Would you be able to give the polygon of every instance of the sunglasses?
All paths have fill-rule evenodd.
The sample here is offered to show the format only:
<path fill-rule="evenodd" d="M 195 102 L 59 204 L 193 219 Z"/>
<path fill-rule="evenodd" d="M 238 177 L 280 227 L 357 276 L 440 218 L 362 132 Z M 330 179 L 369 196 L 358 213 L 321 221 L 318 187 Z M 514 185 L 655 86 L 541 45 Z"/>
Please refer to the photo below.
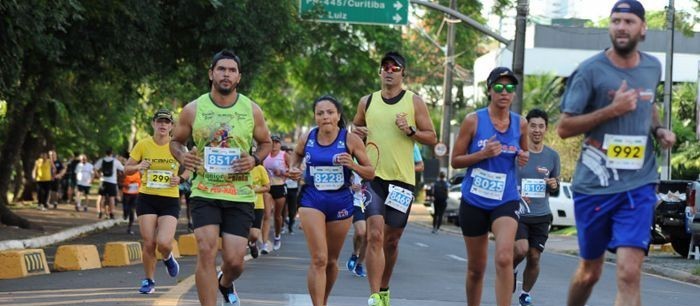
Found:
<path fill-rule="evenodd" d="M 381 69 L 386 72 L 396 73 L 401 71 L 402 69 L 402 67 L 395 65 L 388 64 L 382 66 Z"/>
<path fill-rule="evenodd" d="M 505 88 L 506 93 L 511 93 L 515 92 L 516 86 L 517 85 L 511 84 L 502 84 L 498 83 L 491 86 L 494 92 L 498 93 L 502 93 Z"/>

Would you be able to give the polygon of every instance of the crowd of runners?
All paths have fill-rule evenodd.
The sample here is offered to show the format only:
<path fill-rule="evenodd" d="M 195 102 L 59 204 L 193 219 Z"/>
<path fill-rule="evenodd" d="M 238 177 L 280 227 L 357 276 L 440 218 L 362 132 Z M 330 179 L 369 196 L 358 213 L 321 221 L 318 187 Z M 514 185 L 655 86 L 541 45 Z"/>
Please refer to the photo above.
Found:
<path fill-rule="evenodd" d="M 399 254 L 399 245 L 414 200 L 416 160 L 413 153 L 416 142 L 430 147 L 438 141 L 425 101 L 402 85 L 408 67 L 406 59 L 398 52 L 385 52 L 377 67 L 382 89 L 360 97 L 355 115 L 345 114 L 340 100 L 327 94 L 311 102 L 315 126 L 287 148 L 280 137 L 270 135 L 261 107 L 238 91 L 241 61 L 233 51 L 224 50 L 214 55 L 208 71 L 211 89 L 186 105 L 176 120 L 169 110 L 158 110 L 152 117 L 153 135 L 138 142 L 125 162 L 113 157 L 110 149 L 93 167 L 82 155 L 69 171 L 71 187 L 77 187 L 75 210 L 85 209 L 80 202 L 88 192 L 93 173 L 101 175 L 99 215 L 113 218 L 114 203 L 118 193 L 116 173 L 123 170 L 122 199 L 130 233 L 135 210 L 143 243 L 144 275 L 139 292 L 147 294 L 155 291 L 156 250 L 165 255 L 163 261 L 171 277 L 179 274 L 179 265 L 170 252 L 182 202 L 186 202 L 189 225 L 198 242 L 196 285 L 201 305 L 215 305 L 220 293 L 226 305 L 241 305 L 235 282 L 242 275 L 247 252 L 254 258 L 283 248 L 282 233 L 302 229 L 309 250 L 308 289 L 313 305 L 328 305 L 340 265 L 368 281 L 369 306 L 390 306 L 390 284 Z M 620 0 L 611 8 L 609 32 L 613 45 L 580 64 L 567 83 L 556 131 L 562 139 L 583 134 L 582 151 L 572 180 L 581 259 L 569 289 L 567 305 L 584 305 L 602 272 L 604 251 L 617 252 L 618 293 L 614 305 L 640 305 L 640 267 L 648 245 L 657 178 L 653 143 L 669 148 L 675 141 L 675 135 L 660 124 L 653 96 L 661 75 L 659 60 L 637 49 L 646 32 L 644 7 L 635 0 Z M 559 191 L 560 160 L 557 152 L 543 142 L 550 125 L 548 113 L 532 108 L 525 117 L 510 111 L 517 87 L 523 84 L 509 68 L 496 67 L 485 81 L 489 105 L 464 117 L 451 153 L 451 167 L 465 170 L 459 218 L 468 260 L 465 275 L 466 304 L 480 305 L 487 261 L 491 257 L 496 267 L 495 295 L 498 306 L 511 305 L 520 263 L 524 261 L 521 290 L 516 295 L 520 305 L 533 305 L 532 291 L 538 277 L 540 261 L 552 219 L 547 197 Z M 45 173 L 62 173 L 51 163 L 38 161 L 34 171 L 40 184 L 42 209 L 48 207 L 52 178 Z M 347 261 L 338 259 L 351 224 L 354 229 L 351 254 Z M 447 188 L 443 173 L 435 191 L 436 203 L 443 203 Z M 218 237 L 222 237 L 221 267 L 216 267 Z M 495 253 L 488 257 L 489 231 L 495 239 Z M 433 233 L 440 228 L 437 220 Z"/>

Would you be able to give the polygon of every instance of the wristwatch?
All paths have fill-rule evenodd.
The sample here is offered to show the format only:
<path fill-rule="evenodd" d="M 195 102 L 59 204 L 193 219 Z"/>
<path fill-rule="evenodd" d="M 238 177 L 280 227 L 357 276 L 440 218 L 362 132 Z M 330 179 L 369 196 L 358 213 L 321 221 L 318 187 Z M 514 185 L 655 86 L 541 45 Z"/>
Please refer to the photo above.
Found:
<path fill-rule="evenodd" d="M 409 128 L 410 132 L 406 135 L 410 137 L 411 137 L 417 133 L 415 132 L 417 132 L 415 127 L 413 126 L 409 126 Z"/>

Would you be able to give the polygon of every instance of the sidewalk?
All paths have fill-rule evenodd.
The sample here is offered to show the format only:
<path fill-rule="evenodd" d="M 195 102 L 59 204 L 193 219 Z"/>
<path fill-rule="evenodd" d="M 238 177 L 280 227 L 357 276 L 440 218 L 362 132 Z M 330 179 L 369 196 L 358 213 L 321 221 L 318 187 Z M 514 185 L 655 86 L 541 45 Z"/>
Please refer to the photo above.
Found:
<path fill-rule="evenodd" d="M 655 251 L 649 253 L 644 262 L 642 268 L 644 272 L 665 277 L 684 282 L 700 285 L 700 262 L 692 260 L 685 259 L 673 252 L 663 252 Z M 554 235 L 550 235 L 546 245 L 545 252 L 552 252 L 574 256 L 578 257 L 578 242 L 576 236 Z M 432 218 L 425 207 L 420 202 L 412 205 L 409 221 L 420 226 L 428 228 L 432 228 Z M 445 234 L 462 236 L 461 229 L 453 224 L 443 222 L 439 234 Z M 606 252 L 606 261 L 614 263 L 616 255 Z"/>
<path fill-rule="evenodd" d="M 96 196 L 90 198 L 89 208 L 87 212 L 76 212 L 73 204 L 59 204 L 57 209 L 53 209 L 51 204 L 48 210 L 43 211 L 36 209 L 36 204 L 31 204 L 11 206 L 11 208 L 16 214 L 29 220 L 29 221 L 43 226 L 44 231 L 24 229 L 4 225 L 0 225 L 0 251 L 9 249 L 28 248 L 40 248 L 47 245 L 55 244 L 97 230 L 106 229 L 123 222 L 122 217 L 121 206 L 115 208 L 115 220 L 104 219 L 98 219 L 95 206 Z"/>

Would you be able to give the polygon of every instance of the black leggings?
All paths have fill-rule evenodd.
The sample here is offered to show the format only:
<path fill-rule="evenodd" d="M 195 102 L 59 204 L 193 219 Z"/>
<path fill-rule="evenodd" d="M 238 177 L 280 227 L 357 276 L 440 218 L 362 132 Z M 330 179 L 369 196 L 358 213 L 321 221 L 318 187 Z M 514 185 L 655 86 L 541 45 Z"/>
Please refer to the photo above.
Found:
<path fill-rule="evenodd" d="M 435 199 L 434 202 L 433 229 L 439 229 L 441 225 L 443 217 L 446 208 L 447 202 L 446 204 L 446 199 Z"/>
<path fill-rule="evenodd" d="M 128 226 L 130 229 L 134 221 L 134 211 L 136 207 L 135 203 L 138 196 L 138 194 L 128 194 L 124 193 L 123 196 L 123 218 L 126 219 L 128 215 L 129 224 L 128 222 Z"/>
<path fill-rule="evenodd" d="M 288 228 L 290 232 L 293 231 L 293 226 L 295 221 L 295 217 L 297 213 L 297 202 L 298 188 L 287 188 L 286 201 L 288 213 Z"/>
<path fill-rule="evenodd" d="M 53 182 L 51 181 L 38 181 L 37 184 L 37 192 L 38 202 L 39 206 L 43 206 L 48 209 L 48 203 L 49 195 Z"/>

